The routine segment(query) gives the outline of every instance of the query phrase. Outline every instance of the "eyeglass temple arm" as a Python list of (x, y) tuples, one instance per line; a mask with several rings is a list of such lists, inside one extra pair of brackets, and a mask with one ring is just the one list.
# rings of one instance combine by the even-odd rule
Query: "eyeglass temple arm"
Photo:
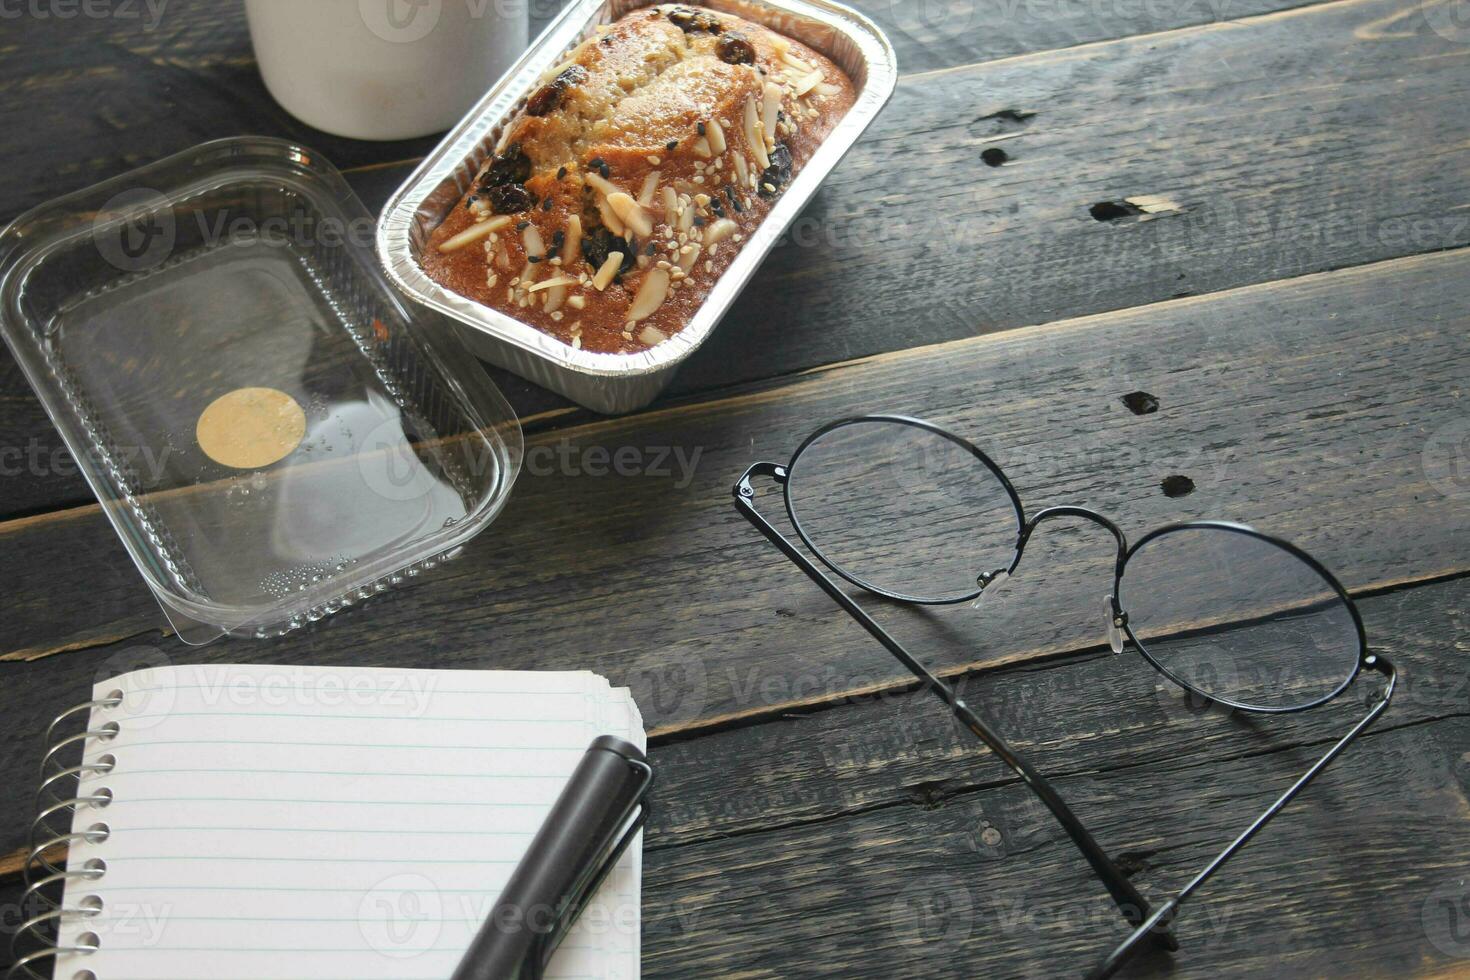
[(1328, 766), (1362, 733), (1372, 725), (1387, 708), (1393, 695), (1397, 679), (1397, 671), (1391, 662), (1381, 656), (1368, 656), (1363, 664), (1386, 676), (1386, 686), (1381, 700), (1338, 742), (1175, 896), (1159, 908), (1088, 975), (1088, 980), (1103, 980), (1114, 975), (1137, 951), (1138, 944), (1150, 930), (1171, 924), (1179, 908), (1195, 891), (1240, 850)]
[[(971, 710), (952, 688), (929, 671), (782, 534), (755, 507), (751, 477), (762, 474), (784, 483), (786, 468), (774, 463), (758, 463), (749, 468), (733, 489), (737, 508), (759, 531), (949, 707), (956, 718), (1010, 767), (1050, 810), (1085, 857), (1128, 922), (1136, 927), (1145, 926), (1150, 909), (1148, 902), (1100, 846), (1048, 781)], [(1179, 948), (1172, 934), (1165, 929), (1147, 933), (1159, 947), (1172, 951)]]

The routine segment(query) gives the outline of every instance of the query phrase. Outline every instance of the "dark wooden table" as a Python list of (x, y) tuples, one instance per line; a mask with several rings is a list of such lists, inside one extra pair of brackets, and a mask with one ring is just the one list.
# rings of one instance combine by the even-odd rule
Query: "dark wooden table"
[[(959, 429), (994, 452), (1032, 506), (1082, 502), (1115, 516), (1130, 532), (1197, 515), (1249, 521), (1296, 540), (1334, 568), (1360, 602), (1373, 645), (1401, 665), (1404, 685), (1389, 714), (1189, 907), (1178, 928), (1184, 951), (1139, 961), (1127, 976), (1470, 976), (1470, 684), (1470, 28), (1466, 0), (1238, 0), (1075, 3), (991, 0), (861, 0), (898, 46), (904, 76), (891, 106), (829, 181), (720, 330), (656, 406), (628, 418), (597, 418), (511, 376), (495, 376), (524, 418), (530, 446), (676, 448), (698, 461), (691, 480), (527, 471), (506, 514), (458, 561), (402, 590), (278, 642), (225, 641), (197, 650), (176, 642), (9, 356), (0, 354), (0, 591), (3, 595), (0, 828), (5, 852), (22, 845), (44, 723), (94, 682), (158, 651), (177, 661), (592, 669), (633, 688), (652, 729), (659, 802), (647, 841), (644, 957), (648, 977), (1076, 976), (1121, 933), (1104, 892), (1030, 793), (736, 516), (728, 488), (748, 461), (783, 458), (821, 421), (878, 409), (923, 415)], [(996, 610), (877, 611), (1048, 773), (1147, 895), (1168, 895), (1363, 712), (1372, 681), (1315, 713), (1266, 721), (1195, 709), (1132, 654), (1109, 655), (1098, 612), (1112, 555), (1102, 532), (1062, 526), (1044, 536)], [(376, 208), (434, 141), (376, 144), (336, 139), (296, 124), (271, 101), (256, 74), (239, 3), (171, 0), (155, 25), (142, 4), (92, 6), (107, 15), (41, 16), (80, 8), (44, 0), (0, 19), (0, 218), (210, 138), (255, 132), (299, 139), (328, 155)], [(1123, 397), (1142, 390), (1158, 399), (1158, 411), (1136, 415)], [(12, 874), (4, 925), (16, 925)], [(1154, 214), (1126, 202), (1155, 197)]]

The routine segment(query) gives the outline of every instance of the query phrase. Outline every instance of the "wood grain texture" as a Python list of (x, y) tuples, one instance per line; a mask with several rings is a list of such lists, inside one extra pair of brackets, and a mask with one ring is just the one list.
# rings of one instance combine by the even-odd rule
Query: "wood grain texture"
[(1038, 51), (1066, 48), (1094, 42), (1162, 32), (1188, 26), (1219, 23), (1304, 5), (1298, 0), (1182, 0), (1165, 3), (1058, 3), (1047, 0), (853, 0), (848, 4), (868, 16), (882, 28), (895, 47), (901, 71), (910, 74), (971, 64)]
[[(674, 381), (671, 396), (694, 396), (726, 385), (928, 343), (1470, 243), (1470, 188), (1463, 156), (1470, 143), (1469, 50), (1434, 7), (1404, 0), (1344, 0), (1219, 23), (904, 77), (892, 102), (774, 250), (721, 327)], [(527, 407), (555, 405), (497, 374)]]
[[(1086, 503), (1114, 516), (1131, 532), (1201, 515), (1249, 521), (1299, 542), (1359, 591), (1465, 570), (1470, 497), (1447, 479), (1459, 442), (1448, 439), (1464, 422), (1462, 365), (1470, 339), (1470, 252), (1397, 261), (870, 359), (705, 403), (534, 437), (526, 471), (506, 513), (455, 562), (413, 585), (278, 642), (229, 641), (195, 652), (136, 629), (137, 616), (158, 614), (94, 508), (0, 526), (0, 541), (14, 557), (0, 574), (10, 605), (7, 656), (22, 657), (90, 643), (110, 645), (15, 670), (27, 689), (75, 690), (136, 641), (161, 642), (170, 655), (190, 659), (488, 667), (589, 667), (634, 687), (654, 728), (686, 727), (895, 682), (898, 675), (876, 647), (738, 517), (728, 495), (735, 476), (756, 458), (784, 459), (802, 437), (826, 419), (888, 409), (933, 418), (973, 437), (1007, 468), (1031, 511), (1058, 503)], [(877, 607), (875, 613), (941, 670), (1017, 661), (1098, 644), (1112, 553), (1102, 532), (1059, 524), (1039, 535), (1001, 602), (922, 613)], [(638, 453), (646, 475), (613, 476), (609, 462), (620, 449)], [(1135, 417), (1120, 397), (1140, 389), (1159, 398), (1159, 412)], [(1191, 476), (1197, 490), (1181, 499), (1165, 496), (1160, 483), (1170, 475)], [(686, 480), (671, 450), (694, 464)], [(761, 505), (772, 514), (780, 504), (767, 493)]]
[[(1119, 922), (1085, 866), (1033, 797), (732, 511), (729, 484), (754, 459), (782, 459), (819, 422), (853, 412), (894, 409), (937, 419), (976, 439), (1008, 469), (1030, 508), (1084, 502), (1118, 518), (1129, 532), (1196, 515), (1247, 520), (1307, 545), (1359, 592), (1371, 642), (1401, 666), (1404, 686), (1379, 728), (1353, 749), (1184, 912), (1181, 953), (1131, 967), (1129, 977), (1470, 976), (1470, 958), (1449, 917), (1470, 870), (1470, 726), (1464, 653), (1470, 649), (1470, 467), (1464, 367), (1470, 346), (1470, 251), (1406, 258), (1470, 244), (1466, 38), (1438, 0), (1346, 0), (1283, 13), (1295, 0), (1060, 5), (1033, 0), (857, 0), (893, 36), (906, 76), (893, 105), (827, 185), (660, 408), (628, 420), (594, 421), (518, 378), (495, 376), (531, 424), (532, 457), (509, 511), (455, 563), (409, 587), (274, 644), (228, 641), (197, 651), (161, 634), (158, 610), (75, 472), (7, 355), (0, 354), (0, 517), (1, 577), (9, 614), (0, 657), (43, 659), (0, 664), (0, 853), (20, 845), (44, 724), (102, 677), (164, 660), (593, 669), (634, 688), (654, 733), (660, 797), (648, 838), (644, 946), (648, 977), (1043, 977), (1078, 975), (1119, 936)], [(1320, 711), (1271, 721), (1199, 709), (1129, 654), (1105, 654), (1099, 612), (1112, 554), (1101, 532), (1060, 524), (1044, 531), (1000, 601), (928, 614), (877, 606), (875, 612), (1043, 768), (1150, 897), (1173, 891), (1363, 711), (1375, 677)], [(250, 131), (300, 138), (334, 159), (372, 208), (384, 200), (433, 140), (378, 145), (333, 140), (291, 121), (267, 96), (250, 59), (240, 6), (172, 0), (156, 29), (89, 19), (7, 22), (0, 39), (0, 216), (214, 136)], [(1158, 398), (1158, 412), (1134, 416), (1121, 397), (1142, 390)], [(622, 450), (638, 454), (631, 474), (594, 475)], [(0, 860), (0, 904), (17, 896)]]
[[(650, 976), (1073, 976), (1117, 934), (1111, 906), (1040, 804), (966, 732), (958, 730), (929, 693), (857, 700), (700, 737), (657, 740), (651, 756), (660, 778), (647, 845), (645, 953)], [(1183, 916), (1178, 970), (1185, 976), (1267, 976), (1273, 963), (1285, 973), (1324, 975), (1427, 976), (1457, 963), (1430, 941), (1421, 916), (1434, 891), (1460, 874), (1468, 858), (1470, 717), (1462, 652), (1470, 642), (1470, 578), (1369, 597), (1361, 605), (1374, 648), (1401, 668), (1401, 690), (1373, 736), (1356, 746), (1204, 892)], [(965, 698), (1050, 777), (1149, 896), (1167, 895), (1361, 715), (1382, 683), (1369, 675), (1334, 704), (1300, 716), (1256, 718), (1190, 702), (1130, 653), (1088, 654), (1036, 668), (1009, 668), (959, 679)], [(34, 754), (6, 759), (0, 786), (22, 786), (33, 776)], [(14, 793), (0, 808), (17, 827), (29, 797)], [(1374, 882), (1390, 872), (1396, 885), (1385, 893)]]
[[(0, 119), (10, 136), (0, 152), (0, 218), (4, 220), (61, 193), (83, 187), (210, 138), (251, 132), (303, 140), (345, 169), (369, 169), (420, 157), (436, 139), (377, 142), (337, 138), (294, 120), (276, 104), (258, 76), (242, 4), (220, 4), (207, 0), (168, 0), (164, 4), (137, 2), (88, 5), (99, 15), (84, 15), (80, 6), (63, 16), (34, 15), (26, 4), (6, 11), (5, 59), (0, 65)], [(990, 59), (1239, 18), (1299, 6), (1303, 0), (1187, 0), (1165, 4), (1098, 4), (1075, 9), (1041, 0), (995, 3), (982, 0), (860, 0), (853, 5), (880, 25), (894, 42), (901, 68), (909, 73), (961, 66)], [(533, 36), (561, 10), (565, 0), (525, 1)]]
[[(1462, 154), (1470, 143), (1465, 46), (1434, 31), (1433, 20), (1408, 0), (1346, 0), (1316, 7), (1004, 60), (906, 79), (892, 104), (778, 247), (715, 337), (675, 381), (675, 398), (883, 351), (1391, 257), (1470, 243), (1470, 194)], [(137, 65), (143, 91), (124, 94), (55, 88), (68, 73), (51, 64), (45, 92), (86, 101), (111, 120), (127, 105), (103, 173), (76, 174), (75, 143), (20, 144), (24, 157), (0, 171), (0, 202), (33, 203), (208, 137), (246, 130), (301, 137), (264, 92), (247, 58), (221, 61), (200, 79), (155, 52)], [(18, 515), (86, 501), (87, 489), (58, 451), (57, 439), (7, 357), (0, 357), (0, 472), (6, 474), (0, 514)], [(896, 34), (909, 17), (965, 40), (990, 18), (1070, 31), (1068, 15), (954, 4), (887, 7), (879, 0), (874, 14), (893, 17)], [(373, 208), (408, 174), (421, 147), (341, 148), (308, 134), (351, 178)], [(518, 411), (531, 414), (566, 404), (531, 384), (494, 371)], [(1092, 204), (1156, 197), (1156, 213), (1096, 222)], [(0, 110), (0, 119), (31, 139), (34, 128)], [(915, 44), (942, 44), (942, 37), (913, 27)], [(1201, 7), (1164, 4), (1191, 24)], [(1007, 153), (1003, 166), (986, 166), (983, 151)], [(27, 178), (39, 165), (55, 174), (48, 182)], [(191, 27), (179, 44), (205, 44)]]
[[(681, 846), (783, 826), (818, 822), (880, 807), (940, 804), (951, 797), (1015, 778), (966, 731), (954, 725), (931, 693), (904, 685), (874, 693), (825, 699), (799, 710), (705, 732), (654, 734), (660, 800), (651, 824), (655, 847)], [(1251, 718), (1186, 698), (1131, 650), (1117, 657), (1095, 649), (1047, 661), (958, 674), (952, 678), (963, 698), (1044, 772), (1056, 775), (1158, 765), (1213, 755), (1240, 756), (1320, 741), (1347, 727), (1383, 684), (1368, 674), (1328, 709), (1271, 719)], [(1366, 597), (1360, 603), (1373, 651), (1393, 660), (1402, 678), (1387, 724), (1396, 726), (1470, 714), (1470, 675), (1462, 668), (1464, 650), (1470, 647), (1470, 579), (1459, 578)], [(53, 658), (28, 667), (31, 684), (10, 684), (0, 703), (17, 738), (0, 760), (0, 811), (17, 815), (4, 826), (19, 829), (31, 793), (40, 735), (52, 717), (77, 701), (96, 679), (162, 662), (161, 652), (133, 647), (99, 663), (80, 658)], [(683, 690), (667, 685), (641, 693), (644, 713), (668, 712)], [(0, 863), (0, 880), (17, 866), (14, 855)], [(0, 838), (0, 852), (20, 842), (14, 834)]]
[[(679, 847), (799, 824), (816, 824), (879, 808), (928, 808), (1017, 779), (925, 689), (903, 688), (694, 737), (668, 736), (655, 745), (660, 778), (652, 847)], [(1346, 693), (1322, 709), (1272, 718), (1232, 711), (1188, 696), (1130, 648), (1119, 656), (1103, 649), (1048, 662), (959, 675), (953, 681), (965, 701), (1048, 777), (1187, 767), (1206, 759), (1246, 759), (1341, 737), (1381, 694), (1384, 684), (1377, 674), (1363, 674)], [(1470, 580), (1460, 578), (1368, 597), (1360, 602), (1372, 649), (1398, 666), (1401, 683), (1382, 726), (1396, 727), (1455, 718), (1470, 726), (1470, 674), (1463, 669), (1464, 651), (1470, 647)], [(1133, 844), (1117, 841), (1120, 851), (1133, 850)], [(1066, 844), (1059, 827), (1051, 837)]]
[[(892, 103), (764, 265), (723, 329), (688, 365), (676, 383), (684, 391), (904, 347), (1386, 258), (1470, 244), (1470, 191), (1464, 154), (1470, 145), (1469, 46), (1434, 32), (1417, 4), (1396, 0), (1347, 0), (1253, 19), (1011, 59), (904, 80)], [(1098, 221), (1092, 206), (1147, 196), (1159, 211)], [(1002, 166), (986, 166), (980, 154), (994, 148), (1008, 155)]]
[[(91, 4), (100, 16), (83, 15), (79, 5), (67, 16), (34, 16), (20, 4), (5, 16), (7, 57), (0, 67), (0, 92), (12, 95), (0, 109), (0, 117), (11, 136), (0, 155), (0, 220), (10, 217), (65, 190), (77, 189), (211, 137), (260, 132), (303, 140), (345, 168), (372, 166), (420, 155), (434, 144), (433, 138), (393, 142), (355, 141), (332, 136), (295, 121), (275, 104), (256, 72), (243, 5), (198, 0), (169, 0), (162, 4), (132, 3)], [(995, 3), (984, 0), (860, 0), (854, 5), (889, 33), (905, 72), (922, 72), (1030, 52), (1228, 20), (1301, 5), (1301, 0), (1188, 0), (1164, 4), (1096, 4), (1083, 9), (1037, 0)], [(564, 0), (530, 0), (519, 5), (528, 10), (533, 37), (564, 5)]]
[[(843, 819), (761, 832), (647, 854), (644, 973), (651, 977), (1077, 977), (1122, 938), (1122, 922), (1069, 844), (1057, 836), (1023, 786), (1009, 783), (938, 803), (878, 809)], [(1465, 962), (1429, 940), (1424, 912), (1439, 888), (1455, 889), (1470, 859), (1463, 755), (1470, 747), (1470, 726), (1454, 719), (1373, 733), (1356, 745), (1190, 903), (1178, 919), (1179, 954), (1142, 961), (1124, 973), (1129, 977), (1429, 976), (1465, 974)], [(1151, 897), (1175, 891), (1321, 753), (1314, 745), (1247, 758), (1181, 757), (1175, 763), (1063, 778), (1057, 787), (1087, 818), (1104, 845), (1132, 855), (1133, 879)]]
[[(923, 693), (862, 702), (655, 748), (661, 796), (650, 844), (650, 975), (1042, 977), (1079, 975), (1118, 933), (1109, 902), (1040, 804)], [(1470, 737), (1463, 666), (1470, 583), (1460, 580), (1372, 598), (1361, 604), (1377, 649), (1401, 665), (1403, 687), (1374, 738), (1354, 748), (1205, 890), (1180, 920), (1181, 954), (1124, 976), (1463, 976), (1470, 966), (1430, 940), (1445, 937), (1434, 890), (1463, 879), (1470, 773), (1463, 754)], [(1063, 792), (1150, 897), (1176, 889), (1357, 718), (1381, 683), (1368, 678), (1336, 704), (1295, 718), (1259, 719), (1191, 704), (1128, 653), (969, 678), (962, 693), (1045, 772), (1062, 777)]]

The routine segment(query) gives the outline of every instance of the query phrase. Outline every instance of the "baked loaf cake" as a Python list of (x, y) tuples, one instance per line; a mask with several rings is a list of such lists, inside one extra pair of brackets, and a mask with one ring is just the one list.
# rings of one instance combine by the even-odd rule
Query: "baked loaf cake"
[(665, 5), (632, 12), (584, 43), (544, 78), (460, 203), (432, 234), (422, 265), (436, 282), (579, 348), (614, 354), (646, 350), (681, 330), (787, 185), (854, 103), (854, 84), (830, 60), (792, 39), (740, 18), (701, 8)]

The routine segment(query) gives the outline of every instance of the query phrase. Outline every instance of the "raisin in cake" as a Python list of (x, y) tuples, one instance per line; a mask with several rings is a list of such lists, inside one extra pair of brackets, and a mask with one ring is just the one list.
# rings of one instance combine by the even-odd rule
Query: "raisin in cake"
[(523, 321), (577, 348), (616, 354), (648, 349), (680, 331), (788, 184), (854, 103), (854, 84), (830, 60), (798, 42), (747, 20), (701, 8), (664, 5), (630, 13), (585, 42), (545, 77), (475, 180), (471, 190), (431, 237), (422, 262), (427, 273), (444, 286)]

